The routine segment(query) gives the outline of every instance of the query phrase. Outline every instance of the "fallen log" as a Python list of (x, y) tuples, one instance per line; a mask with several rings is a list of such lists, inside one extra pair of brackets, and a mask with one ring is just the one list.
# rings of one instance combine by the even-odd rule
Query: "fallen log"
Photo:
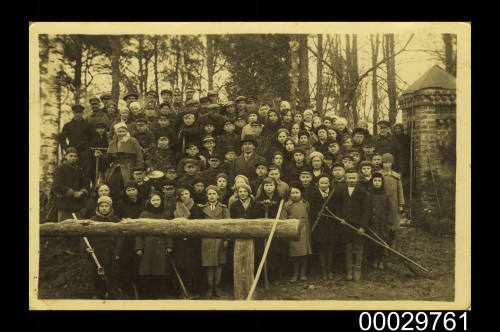
[[(137, 219), (124, 219), (120, 222), (115, 223), (109, 222), (98, 222), (90, 220), (77, 220), (69, 219), (61, 222), (40, 224), (40, 237), (93, 236), (157, 236), (180, 237), (221, 238), (244, 239), (267, 238), (272, 229), (273, 219), (190, 219), (178, 218), (170, 220), (141, 218)], [(274, 236), (281, 239), (295, 241), (299, 239), (299, 219), (286, 219), (278, 222)]]

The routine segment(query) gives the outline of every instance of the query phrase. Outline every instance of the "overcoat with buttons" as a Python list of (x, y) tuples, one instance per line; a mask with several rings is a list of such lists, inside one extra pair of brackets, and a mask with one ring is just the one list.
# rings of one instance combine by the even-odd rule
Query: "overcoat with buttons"
[[(201, 265), (204, 267), (213, 267), (221, 265), (227, 263), (227, 249), (224, 248), (224, 239), (218, 238), (202, 238), (201, 245)], [(205, 219), (229, 219), (230, 215), (229, 210), (226, 205), (219, 202), (217, 202), (214, 210), (212, 211), (209, 204), (200, 205), (203, 215)]]

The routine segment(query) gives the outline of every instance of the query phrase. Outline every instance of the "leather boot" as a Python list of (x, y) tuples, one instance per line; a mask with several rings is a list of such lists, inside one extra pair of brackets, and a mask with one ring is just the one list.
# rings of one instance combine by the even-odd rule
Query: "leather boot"
[(361, 278), (361, 266), (354, 266), (354, 281), (359, 281)]
[(353, 259), (352, 244), (347, 244), (346, 247), (346, 280), (350, 280), (349, 281), (353, 279)]

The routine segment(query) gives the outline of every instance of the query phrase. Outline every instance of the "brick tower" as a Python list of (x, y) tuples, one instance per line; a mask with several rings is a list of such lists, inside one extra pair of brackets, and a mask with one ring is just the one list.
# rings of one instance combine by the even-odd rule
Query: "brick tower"
[(403, 123), (406, 131), (412, 138), (412, 194), (413, 208), (412, 215), (416, 216), (425, 208), (435, 209), (441, 216), (454, 217), (456, 160), (456, 79), (437, 65), (430, 69), (399, 96), (399, 104), (402, 110)]

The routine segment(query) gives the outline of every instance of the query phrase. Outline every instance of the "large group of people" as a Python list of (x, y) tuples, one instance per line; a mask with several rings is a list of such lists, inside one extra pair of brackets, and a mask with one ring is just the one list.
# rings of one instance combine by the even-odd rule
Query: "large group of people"
[[(212, 90), (198, 100), (193, 98), (195, 90), (187, 88), (184, 101), (179, 90), (148, 91), (142, 107), (137, 94), (129, 93), (122, 98), (127, 105), (119, 108), (109, 95), (89, 99), (91, 114), (83, 118), (84, 105), (72, 105), (73, 119), (64, 125), (59, 137), (65, 160), (56, 168), (52, 192), (55, 196), (58, 221), (71, 219), (74, 212), (79, 218), (105, 222), (119, 222), (126, 218), (156, 218), (166, 222), (174, 218), (200, 219), (245, 218), (264, 218), (299, 219), (301, 231), (299, 241), (272, 240), (267, 261), (269, 278), (272, 283), (305, 281), (313, 274), (324, 279), (336, 278), (332, 264), (341, 252), (347, 280), (360, 280), (363, 261), (373, 268), (384, 269), (385, 255), (383, 250), (366, 242), (361, 234), (369, 229), (395, 247), (401, 214), (404, 210), (409, 176), (409, 141), (401, 124), (392, 125), (384, 120), (378, 122), (378, 136), (371, 136), (366, 122), (360, 122), (351, 130), (346, 119), (337, 116), (331, 110), (321, 114), (312, 109), (292, 111), (288, 101), (282, 101), (276, 109), (254, 97), (239, 96), (233, 101), (219, 103), (217, 91)], [(136, 286), (140, 298), (158, 298), (165, 292), (175, 292), (182, 296), (168, 260), (173, 260), (188, 290), (209, 298), (221, 296), (221, 285), (232, 285), (232, 264), (233, 240), (211, 238), (110, 237), (89, 239), (104, 267), (113, 264), (113, 279), (130, 295)], [(264, 250), (264, 240), (255, 240), (256, 267)], [(104, 286), (97, 280), (94, 284), (96, 297), (106, 296)], [(324, 205), (341, 219), (335, 220), (322, 214)], [(89, 259), (89, 269), (95, 272), (95, 264)], [(345, 227), (344, 222), (354, 226), (358, 231)], [(277, 215), (283, 199), (281, 214)]]

